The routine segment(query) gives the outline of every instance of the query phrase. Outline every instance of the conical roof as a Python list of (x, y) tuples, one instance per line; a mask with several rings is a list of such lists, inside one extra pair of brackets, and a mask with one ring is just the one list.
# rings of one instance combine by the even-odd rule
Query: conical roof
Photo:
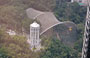
[(29, 26), (34, 27), (40, 27), (40, 25), (36, 22), (34, 22)]

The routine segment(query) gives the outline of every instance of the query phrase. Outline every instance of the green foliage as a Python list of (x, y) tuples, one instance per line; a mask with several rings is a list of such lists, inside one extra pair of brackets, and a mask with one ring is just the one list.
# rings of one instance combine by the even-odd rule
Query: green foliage
[[(66, 2), (63, 2), (62, 4), (57, 4), (55, 10), (54, 10), (55, 14), (59, 21), (71, 21), (73, 22), (76, 23), (76, 26), (77, 26), (77, 33), (78, 33), (78, 36), (77, 36), (78, 38), (77, 37), (78, 41), (75, 43), (75, 45), (74, 45), (74, 49), (78, 51), (79, 54), (78, 55), (80, 55), (78, 57), (81, 56), (81, 51), (82, 51), (82, 39), (83, 39), (83, 34), (84, 34), (84, 23), (85, 23), (85, 17), (86, 17), (86, 7), (85, 6), (81, 6), (77, 2), (74, 2), (74, 3), (66, 3)], [(58, 28), (60, 28), (59, 26)], [(58, 31), (56, 30), (56, 31)], [(76, 58), (77, 58), (77, 57)]]
[(7, 38), (9, 38), (9, 35), (5, 32), (6, 31), (1, 28), (0, 31), (0, 44), (1, 44), (7, 41)]
[[(86, 7), (83, 7), (78, 4), (78, 3), (75, 2), (70, 4), (66, 3), (62, 3), (62, 5), (57, 5), (55, 9), (55, 13), (57, 18), (61, 21), (65, 20), (64, 21), (70, 20), (71, 21), (72, 21), (77, 24), (84, 21), (86, 14)], [(77, 10), (78, 8), (78, 12)], [(58, 8), (57, 9), (57, 7), (58, 7)]]
[[(39, 57), (39, 53), (34, 53), (30, 50), (30, 45), (27, 43), (27, 39), (24, 37), (19, 35), (19, 36), (14, 36), (11, 39), (7, 38), (7, 42), (5, 42), (6, 41), (6, 39), (4, 40), (4, 42), (1, 44), (1, 48), (5, 47), (5, 51), (7, 52), (7, 54), (5, 54), (5, 55), (9, 55), (11, 58), (38, 58)], [(36, 56), (34, 56), (35, 54)], [(3, 54), (4, 55), (4, 54)]]
[(0, 58), (5, 58), (10, 57), (8, 54), (7, 50), (4, 46), (3, 48), (3, 43), (4, 43), (6, 39), (7, 41), (8, 36), (4, 31), (3, 29), (0, 29)]
[[(9, 6), (1, 6), (0, 9), (0, 24), (4, 25), (3, 24), (5, 25), (2, 27), (6, 27), (6, 28), (15, 30), (19, 32), (23, 31), (22, 30), (22, 26), (25, 30), (26, 31), (28, 31), (29, 28), (28, 28), (30, 24), (32, 21), (33, 20), (28, 19), (26, 14), (25, 11), (24, 7), (16, 6), (11, 5)], [(18, 28), (19, 28), (19, 29), (18, 30)]]
[[(30, 50), (29, 46), (30, 47), (28, 43), (27, 44), (27, 39), (25, 37), (18, 35), (20, 36), (15, 36), (11, 37), (5, 32), (3, 31), (5, 30), (0, 30), (0, 58), (8, 58), (6, 57), (13, 58), (33, 58), (31, 57), (35, 58), (33, 57), (38, 58), (39, 57), (39, 53), (34, 53)], [(34, 56), (35, 55), (37, 56)]]
[(83, 38), (84, 32), (84, 28), (85, 30), (84, 25), (83, 23), (79, 23), (81, 24), (77, 24), (77, 27), (79, 28), (77, 28), (79, 36), (79, 38)]
[(51, 42), (51, 38), (44, 38), (43, 36), (41, 43), (43, 47), (44, 45), (44, 49), (47, 49), (49, 46)]
[(58, 39), (54, 38), (50, 40), (52, 41), (51, 42), (48, 48), (41, 54), (40, 58), (78, 58), (78, 52), (74, 50), (73, 49), (66, 46), (61, 43)]
[(7, 50), (3, 47), (4, 48), (0, 48), (0, 58), (6, 58), (10, 57), (6, 51)]
[(76, 50), (78, 50), (78, 52), (82, 52), (82, 48), (81, 48), (83, 45), (83, 41), (84, 40), (80, 39), (75, 43), (74, 48)]
[(25, 19), (23, 20), (22, 21), (22, 27), (26, 30), (23, 32), (29, 33), (30, 29), (30, 24), (31, 24), (33, 20), (29, 19)]
[[(14, 36), (12, 39), (11, 43), (7, 44), (7, 45), (5, 43), (5, 46), (7, 49), (9, 56), (10, 54), (12, 58), (24, 58), (22, 57), (26, 58), (30, 58), (30, 55), (29, 55), (31, 51), (29, 49), (29, 44), (27, 42), (25, 37), (21, 36)], [(8, 48), (7, 46), (8, 45)], [(11, 51), (11, 52), (10, 53), (10, 51)]]
[(83, 37), (84, 33), (84, 24), (82, 23), (78, 24), (77, 25), (78, 29), (77, 27), (78, 33), (78, 41), (75, 43), (74, 48), (76, 51), (77, 49), (80, 54), (82, 52), (83, 40), (84, 35)]
[(0, 41), (4, 36), (4, 31), (0, 29)]

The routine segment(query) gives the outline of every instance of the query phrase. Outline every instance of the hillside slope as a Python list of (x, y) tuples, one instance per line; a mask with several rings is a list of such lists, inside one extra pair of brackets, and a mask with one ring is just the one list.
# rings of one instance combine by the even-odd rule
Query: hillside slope
[(0, 0), (0, 25), (2, 25), (2, 27), (15, 30), (19, 32), (23, 31), (22, 30), (23, 27), (26, 31), (27, 30), (28, 33), (29, 29), (29, 25), (32, 21), (29, 19), (28, 18), (25, 12), (26, 9), (30, 7), (40, 10), (47, 11), (52, 11), (52, 10), (55, 6), (55, 0), (48, 0), (50, 1), (46, 0), (42, 1), (43, 0), (36, 1), (38, 0), (7, 0), (3, 1), (5, 0)]

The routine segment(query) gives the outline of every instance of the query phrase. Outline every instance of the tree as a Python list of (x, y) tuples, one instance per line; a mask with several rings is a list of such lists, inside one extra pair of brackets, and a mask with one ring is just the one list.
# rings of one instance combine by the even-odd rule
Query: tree
[(61, 43), (58, 39), (54, 38), (52, 38), (51, 41), (50, 45), (48, 47), (45, 51), (43, 51), (40, 57), (41, 58), (78, 58), (78, 52), (74, 50), (73, 49), (68, 47)]
[(0, 58), (9, 58), (7, 57), (11, 58), (10, 57), (7, 52), (5, 48), (3, 47), (1, 47), (0, 50)]
[[(69, 20), (74, 22), (74, 23), (78, 24), (84, 21), (84, 20), (86, 16), (86, 7), (83, 6), (83, 7), (78, 4), (79, 3), (73, 2), (75, 3), (69, 3), (71, 4), (65, 3), (61, 3), (64, 5), (59, 6), (61, 5), (57, 5), (55, 10), (54, 11), (57, 18), (61, 21), (64, 19), (64, 21), (65, 21)], [(77, 10), (78, 8), (78, 12)], [(58, 8), (57, 9), (57, 7), (58, 7)], [(62, 18), (63, 18), (63, 19), (62, 20)]]

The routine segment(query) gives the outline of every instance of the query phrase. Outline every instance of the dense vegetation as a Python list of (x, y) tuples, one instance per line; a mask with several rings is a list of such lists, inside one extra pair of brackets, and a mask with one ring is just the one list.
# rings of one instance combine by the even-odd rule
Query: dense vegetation
[[(81, 55), (82, 41), (84, 27), (84, 23), (85, 19), (84, 21), (86, 14), (86, 7), (81, 6), (77, 3), (76, 2), (74, 3), (66, 3), (65, 0), (38, 0), (40, 1), (36, 0), (7, 0), (3, 1), (5, 0), (0, 0), (0, 58), (5, 58), (9, 57), (10, 58), (80, 58)], [(78, 40), (75, 44), (73, 48), (67, 46), (62, 43), (61, 41), (54, 37), (49, 38), (45, 39), (43, 39), (43, 45), (47, 46), (46, 47), (44, 51), (36, 52), (38, 53), (33, 53), (29, 48), (29, 46), (27, 42), (26, 37), (19, 35), (21, 36), (9, 36), (6, 32), (5, 33), (6, 29), (11, 29), (17, 31), (17, 32), (22, 34), (22, 28), (24, 28), (25, 32), (28, 32), (29, 30), (29, 24), (33, 21), (27, 17), (25, 11), (25, 10), (30, 7), (32, 7), (39, 10), (46, 11), (53, 11), (60, 22), (61, 21), (70, 21), (74, 22), (77, 26), (78, 30)], [(59, 30), (58, 28), (58, 32), (60, 33)], [(57, 27), (59, 28), (61, 27)]]
[[(3, 32), (5, 31), (0, 29), (0, 58), (8, 58), (6, 57), (15, 58), (32, 58), (33, 57), (37, 58), (40, 56), (38, 55), (39, 53), (40, 52), (34, 53), (30, 50), (29, 45), (27, 42), (27, 39), (23, 36), (18, 35), (20, 36), (16, 35), (17, 36), (10, 36), (5, 32)], [(35, 55), (37, 56), (34, 56)]]
[[(58, 18), (58, 20), (60, 20), (60, 21), (71, 21), (74, 22), (77, 25), (77, 31), (78, 31), (78, 39), (79, 39), (79, 41), (82, 41), (83, 33), (84, 32), (84, 23), (85, 23), (85, 17), (86, 17), (86, 7), (83, 6), (81, 6), (78, 3), (75, 2), (74, 3), (66, 3), (66, 2), (63, 3), (62, 4), (57, 4), (56, 8), (55, 8), (55, 14), (56, 14), (56, 16)], [(60, 28), (59, 26), (58, 28)], [(77, 10), (78, 9), (78, 10)], [(58, 29), (57, 30), (58, 30)], [(59, 31), (58, 32), (59, 32)]]
[[(86, 14), (86, 7), (82, 6), (81, 6), (76, 2), (72, 3), (68, 3), (64, 2), (62, 3), (58, 3), (55, 9), (54, 9), (56, 17), (57, 17), (59, 21), (71, 21), (75, 23), (77, 27), (78, 36), (77, 40), (78, 38), (78, 40), (75, 44), (73, 48), (73, 49), (77, 50), (79, 54), (77, 55), (80, 55), (82, 51), (82, 44), (83, 36), (84, 32), (83, 34), (84, 30), (84, 26)], [(60, 26), (56, 27), (57, 29), (55, 30), (59, 32), (57, 33), (60, 33), (60, 27), (58, 27)], [(77, 58), (77, 57), (76, 56), (76, 58)]]
[(40, 58), (79, 58), (77, 50), (73, 50), (73, 49), (68, 47), (68, 46), (62, 44), (64, 43), (61, 43), (58, 39), (54, 38), (52, 38), (50, 42), (50, 44), (46, 50), (45, 49), (44, 53), (41, 54)]
[[(74, 2), (75, 3), (64, 3), (60, 5), (57, 5), (55, 9), (55, 13), (57, 17), (57, 19), (58, 17), (60, 21), (64, 21), (67, 20), (68, 22), (68, 20), (71, 21), (72, 21), (77, 24), (84, 22), (84, 20), (86, 16), (86, 7), (82, 6), (81, 7), (78, 3)], [(78, 10), (77, 11), (77, 9), (78, 9)]]

